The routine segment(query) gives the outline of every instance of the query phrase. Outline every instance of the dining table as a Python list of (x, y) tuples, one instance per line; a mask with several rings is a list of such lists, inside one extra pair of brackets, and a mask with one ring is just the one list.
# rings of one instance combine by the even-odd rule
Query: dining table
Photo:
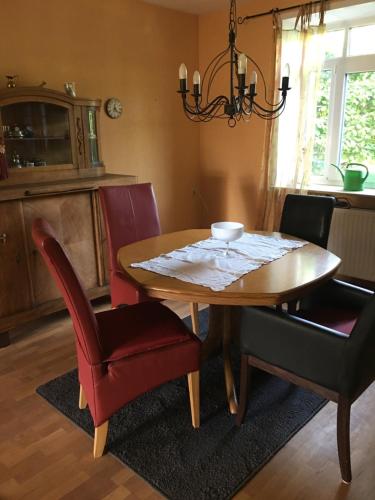
[[(244, 275), (221, 291), (214, 291), (207, 287), (187, 282), (130, 265), (141, 262), (212, 237), (209, 229), (190, 229), (160, 235), (121, 247), (118, 253), (118, 261), (123, 271), (131, 281), (142, 287), (149, 297), (198, 304), (206, 304), (210, 306), (208, 332), (202, 344), (202, 363), (220, 348), (223, 354), (226, 393), (230, 412), (235, 415), (238, 406), (231, 362), (230, 346), (233, 337), (238, 331), (238, 308), (232, 306), (279, 306), (286, 303), (299, 300), (326, 281), (334, 276), (341, 262), (340, 258), (323, 248), (312, 243), (308, 243)], [(251, 231), (251, 233), (281, 238), (299, 240), (292, 236), (275, 232)], [(193, 324), (193, 330), (198, 333), (198, 325)]]

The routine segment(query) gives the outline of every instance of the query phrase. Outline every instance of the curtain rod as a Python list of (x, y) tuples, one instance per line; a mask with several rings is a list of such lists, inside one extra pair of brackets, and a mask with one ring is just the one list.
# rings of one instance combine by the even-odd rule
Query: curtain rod
[(291, 6), (279, 9), (280, 8), (275, 8), (268, 11), (248, 16), (238, 18), (238, 24), (242, 24), (247, 20), (256, 18), (277, 13), (286, 12), (284, 11), (294, 10), (303, 6), (308, 5), (316, 5), (321, 4), (321, 0), (316, 0), (318, 1), (307, 2), (309, 3), (298, 4)]

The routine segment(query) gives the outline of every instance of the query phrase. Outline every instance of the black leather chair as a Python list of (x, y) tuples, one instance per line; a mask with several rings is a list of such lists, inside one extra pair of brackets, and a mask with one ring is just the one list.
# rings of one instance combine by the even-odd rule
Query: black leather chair
[(286, 196), (283, 208), (279, 231), (308, 241), (316, 244), (324, 248), (327, 247), (329, 232), (333, 211), (336, 201), (334, 197), (330, 196), (296, 195), (292, 193)]
[[(305, 240), (313, 243), (327, 249), (329, 234), (333, 211), (337, 200), (331, 196), (300, 195), (292, 194), (288, 194), (285, 199), (280, 225), (279, 231)], [(297, 301), (288, 302), (288, 313), (295, 313), (297, 306)], [(277, 311), (281, 312), (282, 304), (276, 307)]]
[(249, 367), (256, 367), (285, 379), (297, 385), (310, 389), (326, 398), (338, 403), (337, 424), (338, 451), (342, 480), (348, 484), (351, 480), (350, 443), (350, 415), (351, 405), (375, 379), (375, 293), (340, 282), (332, 280), (302, 301), (297, 317), (262, 307), (241, 307), (241, 331), (240, 338), (241, 354), (241, 382), (239, 411), (237, 417), (237, 425), (241, 424), (246, 413), (250, 372)]

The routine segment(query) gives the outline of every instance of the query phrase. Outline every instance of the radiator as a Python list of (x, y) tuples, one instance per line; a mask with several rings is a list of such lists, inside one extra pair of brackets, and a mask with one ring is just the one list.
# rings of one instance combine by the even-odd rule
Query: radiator
[(348, 277), (358, 278), (362, 280), (375, 282), (375, 211), (371, 210), (357, 209), (340, 209), (338, 208), (334, 210), (328, 244), (328, 249), (342, 259), (342, 263), (338, 271), (339, 274)]

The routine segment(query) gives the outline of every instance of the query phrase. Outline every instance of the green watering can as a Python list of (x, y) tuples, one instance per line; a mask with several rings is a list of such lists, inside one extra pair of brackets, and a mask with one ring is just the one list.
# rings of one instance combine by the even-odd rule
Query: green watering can
[[(367, 178), (369, 174), (368, 168), (365, 165), (357, 163), (348, 163), (345, 168), (340, 169), (337, 165), (331, 163), (339, 172), (342, 178), (344, 185), (343, 187), (345, 191), (362, 191), (363, 189), (364, 183)], [(365, 172), (362, 170), (364, 168)]]

